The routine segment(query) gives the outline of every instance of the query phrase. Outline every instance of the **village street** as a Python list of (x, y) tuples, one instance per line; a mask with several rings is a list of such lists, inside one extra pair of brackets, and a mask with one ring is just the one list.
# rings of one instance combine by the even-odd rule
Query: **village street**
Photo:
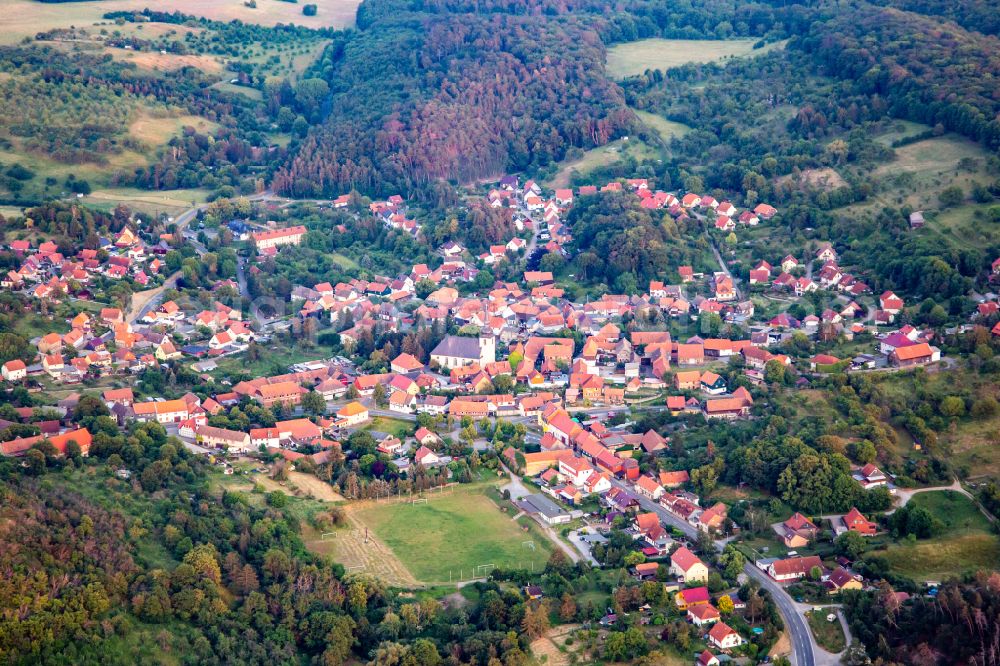
[[(822, 666), (829, 663), (836, 663), (836, 659), (827, 663), (824, 656), (829, 654), (819, 648), (815, 641), (803, 615), (803, 610), (779, 584), (751, 562), (747, 562), (744, 568), (744, 572), (771, 593), (782, 617), (792, 645), (791, 661), (796, 666)], [(697, 528), (680, 519), (664, 507), (650, 499), (634, 492), (630, 485), (618, 479), (612, 479), (612, 485), (628, 493), (637, 500), (644, 510), (656, 513), (662, 522), (679, 530), (692, 540), (696, 539), (698, 534)], [(715, 545), (720, 552), (725, 546), (725, 540), (718, 540)]]

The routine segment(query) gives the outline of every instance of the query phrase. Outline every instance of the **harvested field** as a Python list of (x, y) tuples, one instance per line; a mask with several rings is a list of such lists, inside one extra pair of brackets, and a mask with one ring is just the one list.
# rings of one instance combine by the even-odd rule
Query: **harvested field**
[(418, 587), (419, 583), (390, 549), (360, 522), (349, 506), (347, 512), (348, 526), (335, 531), (325, 538), (313, 530), (307, 533), (304, 529), (304, 538), (309, 549), (320, 554), (329, 556), (332, 560), (343, 565), (348, 573), (364, 573), (375, 576), (389, 585), (403, 587)]
[[(63, 3), (40, 3), (33, 0), (0, 0), (0, 43), (12, 44), (43, 31), (71, 26), (88, 27), (100, 23), (114, 27), (112, 23), (102, 18), (105, 13), (113, 11), (138, 11), (151, 6), (158, 9), (157, 4), (144, 0), (92, 0)], [(249, 23), (271, 26), (280, 23), (293, 23), (312, 28), (333, 27), (338, 28), (354, 26), (359, 0), (312, 0), (318, 10), (316, 16), (305, 16), (302, 12), (302, 4), (272, 0), (258, 0), (256, 9), (244, 5), (243, 0), (177, 0), (169, 4), (169, 9), (224, 22), (236, 19)]]
[(207, 74), (217, 74), (222, 72), (224, 68), (222, 62), (215, 56), (206, 55), (161, 53), (157, 51), (138, 51), (115, 48), (108, 48), (107, 51), (115, 60), (132, 63), (142, 69), (153, 71), (170, 72), (186, 67), (194, 67)]
[(561, 651), (560, 647), (564, 647), (565, 641), (580, 625), (572, 624), (570, 625), (562, 625), (549, 629), (544, 636), (531, 642), (531, 652), (539, 661), (549, 666), (566, 666), (570, 663), (569, 652)]

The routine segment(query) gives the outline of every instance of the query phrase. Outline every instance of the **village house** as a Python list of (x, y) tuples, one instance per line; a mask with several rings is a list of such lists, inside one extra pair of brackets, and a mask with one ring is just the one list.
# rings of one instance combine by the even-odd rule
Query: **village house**
[(23, 381), (27, 376), (27, 366), (22, 360), (16, 359), (4, 363), (2, 367), (2, 376), (5, 381), (14, 382)]
[(153, 401), (134, 403), (132, 409), (136, 419), (140, 421), (155, 421), (162, 424), (179, 422), (189, 418), (189, 404), (180, 398), (175, 400)]
[(778, 532), (787, 548), (799, 548), (807, 545), (816, 538), (819, 532), (818, 527), (807, 518), (800, 513), (797, 512), (781, 524)]
[(675, 604), (680, 611), (686, 611), (690, 608), (700, 605), (705, 605), (710, 603), (710, 595), (707, 587), (702, 586), (700, 587), (682, 589), (675, 593), (674, 598)]
[(766, 571), (773, 579), (780, 582), (784, 582), (796, 580), (806, 577), (814, 567), (822, 568), (822, 562), (818, 556), (801, 556), (775, 560), (767, 564)]
[(710, 643), (719, 649), (728, 650), (741, 646), (745, 641), (736, 631), (723, 622), (719, 621), (713, 625), (708, 634), (708, 638)]
[(719, 660), (716, 656), (706, 649), (699, 654), (696, 662), (696, 666), (719, 666), (721, 662)]
[(861, 468), (858, 472), (854, 474), (854, 478), (866, 489), (870, 489), (875, 487), (888, 485), (888, 478), (877, 466), (872, 463), (868, 463)]
[(910, 367), (926, 365), (940, 360), (940, 349), (931, 346), (925, 342), (915, 344), (894, 349), (890, 355), (891, 364), (897, 367)]
[(642, 495), (647, 497), (655, 501), (659, 499), (665, 492), (662, 486), (654, 479), (646, 475), (642, 475), (636, 481), (634, 485), (636, 491)]
[(362, 424), (369, 419), (369, 413), (368, 408), (356, 401), (347, 404), (336, 412), (338, 427), (350, 427)]
[(670, 573), (687, 584), (703, 582), (707, 582), (708, 578), (708, 568), (694, 553), (684, 546), (680, 546), (671, 556)]
[(877, 533), (878, 529), (877, 524), (868, 520), (856, 507), (852, 507), (851, 510), (840, 519), (844, 529), (858, 533), (864, 536), (872, 536)]
[(702, 604), (688, 608), (687, 613), (687, 619), (694, 625), (700, 628), (713, 624), (721, 620), (721, 614), (715, 607), (710, 604)]
[(85, 427), (58, 434), (43, 434), (27, 437), (17, 438), (0, 443), (0, 454), (10, 457), (20, 457), (26, 455), (31, 448), (44, 440), (48, 440), (54, 448), (58, 455), (65, 456), (69, 445), (73, 441), (80, 449), (80, 453), (84, 456), (88, 456), (92, 441), (92, 435)]
[(831, 595), (837, 594), (845, 590), (861, 590), (863, 586), (860, 579), (842, 567), (839, 567), (832, 572), (824, 582), (824, 585)]
[(251, 450), (251, 439), (249, 433), (205, 425), (195, 429), (195, 439), (202, 446), (226, 450), (232, 452), (245, 453)]
[(253, 397), (265, 407), (269, 407), (278, 403), (288, 406), (294, 406), (299, 404), (303, 395), (308, 391), (298, 383), (291, 381), (285, 381), (259, 386)]
[(258, 251), (279, 247), (285, 245), (299, 245), (307, 230), (304, 226), (299, 225), (281, 229), (276, 229), (252, 233), (252, 239)]

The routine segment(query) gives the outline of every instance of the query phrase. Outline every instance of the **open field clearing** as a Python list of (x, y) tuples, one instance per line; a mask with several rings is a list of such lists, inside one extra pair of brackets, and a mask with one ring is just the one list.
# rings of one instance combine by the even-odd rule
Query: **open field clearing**
[(280, 23), (292, 23), (312, 28), (334, 27), (339, 28), (353, 26), (359, 0), (312, 0), (318, 7), (317, 16), (305, 16), (302, 12), (302, 4), (270, 0), (258, 0), (255, 10), (245, 6), (242, 0), (179, 0), (170, 4), (145, 0), (106, 0), (48, 4), (27, 0), (0, 0), (0, 43), (13, 43), (42, 31), (68, 26), (84, 27), (100, 22), (107, 22), (102, 18), (105, 13), (115, 11), (140, 11), (148, 7), (161, 10), (176, 11), (226, 22), (237, 19), (245, 22), (271, 26)]
[(545, 635), (531, 642), (531, 652), (539, 662), (551, 666), (568, 666), (570, 662), (570, 656), (564, 642), (581, 626), (572, 624), (553, 627), (546, 631)]
[(251, 63), (263, 67), (272, 76), (284, 76), (292, 80), (296, 79), (320, 58), (329, 41), (324, 39), (301, 40), (292, 49), (269, 47), (259, 45), (255, 46), (249, 54), (245, 54), (239, 61)]
[[(953, 134), (947, 134), (895, 148), (896, 158), (878, 167), (867, 176), (877, 183), (877, 191), (867, 201), (836, 210), (848, 215), (879, 211), (884, 207), (898, 208), (905, 205), (915, 210), (933, 210), (941, 208), (938, 196), (946, 187), (959, 186), (968, 198), (974, 183), (987, 184), (995, 180), (995, 174), (988, 173), (987, 162), (989, 155), (979, 144)], [(952, 215), (957, 209), (942, 211), (941, 217)], [(935, 224), (930, 221), (925, 228), (935, 229)]]
[(288, 486), (296, 488), (306, 495), (322, 501), (331, 502), (341, 502), (346, 501), (344, 497), (334, 491), (331, 485), (311, 474), (307, 474), (300, 472), (288, 471)]
[(199, 116), (192, 115), (170, 116), (160, 117), (144, 112), (139, 114), (129, 127), (129, 133), (136, 139), (153, 147), (159, 147), (181, 133), (184, 127), (192, 127), (202, 134), (214, 133), (218, 128), (218, 124)]
[(875, 140), (886, 146), (890, 146), (893, 142), (916, 135), (931, 129), (929, 126), (911, 121), (894, 119), (889, 130), (877, 136)]
[(987, 479), (1000, 480), (1000, 415), (982, 421), (964, 424), (953, 436), (949, 436), (952, 453), (951, 460), (957, 467), (967, 469), (966, 478), (972, 481), (979, 481)]
[(684, 136), (691, 131), (690, 127), (682, 123), (671, 121), (658, 115), (644, 111), (634, 110), (634, 112), (644, 123), (657, 132), (665, 143), (669, 143), (672, 138)]
[(211, 87), (215, 89), (230, 93), (239, 94), (254, 100), (259, 100), (263, 99), (263, 94), (257, 89), (230, 83), (229, 81), (214, 83)]
[(574, 172), (585, 175), (598, 168), (612, 164), (629, 155), (641, 160), (655, 153), (652, 148), (640, 140), (632, 139), (619, 139), (603, 146), (586, 151), (578, 158), (564, 160), (560, 165), (559, 171), (545, 184), (552, 188), (560, 188), (569, 186)]
[(775, 42), (758, 49), (753, 48), (755, 40), (744, 39), (736, 40), (692, 40), (651, 38), (617, 45), (608, 50), (606, 69), (610, 77), (618, 79), (641, 74), (648, 69), (659, 69), (664, 70), (690, 63), (706, 63), (733, 57), (741, 57), (760, 54), (776, 48), (784, 48), (784, 42)]
[(956, 135), (945, 135), (912, 143), (895, 149), (896, 157), (892, 162), (881, 166), (875, 170), (874, 175), (883, 175), (902, 172), (925, 176), (936, 175), (956, 168), (960, 160), (967, 158), (975, 159), (987, 157), (986, 152), (979, 144)]
[(347, 573), (364, 573), (378, 578), (388, 585), (409, 588), (421, 585), (390, 548), (362, 523), (357, 518), (349, 507), (347, 513), (348, 526), (329, 533), (320, 533), (308, 527), (303, 528), (303, 538), (308, 548), (312, 551), (328, 557), (344, 566)]
[(503, 512), (485, 493), (486, 489), (482, 484), (471, 487), (450, 487), (441, 495), (436, 491), (428, 493), (426, 502), (414, 504), (405, 501), (357, 503), (348, 507), (348, 515), (360, 525), (365, 526), (394, 553), (415, 578), (424, 582), (443, 583), (487, 575), (491, 567), (529, 567), (533, 561), (536, 571), (545, 565), (553, 546), (537, 532), (524, 532), (520, 521), (531, 522), (527, 517), (512, 521), (512, 514)]
[(838, 654), (846, 648), (846, 640), (839, 619), (835, 618), (832, 622), (827, 620), (827, 616), (833, 611), (829, 609), (824, 609), (806, 612), (806, 617), (811, 630), (818, 644), (827, 651), (833, 654)]
[(344, 502), (345, 498), (333, 490), (332, 486), (313, 475), (292, 471), (287, 471), (287, 481), (280, 482), (258, 473), (254, 478), (254, 482), (262, 486), (268, 491), (279, 491), (294, 497), (302, 497), (314, 499), (326, 502)]
[(220, 74), (224, 69), (224, 65), (217, 56), (208, 55), (160, 53), (159, 51), (138, 51), (109, 47), (105, 51), (111, 54), (115, 60), (132, 63), (141, 69), (164, 72), (170, 72), (186, 67), (193, 67), (200, 70), (206, 74)]
[[(847, 184), (843, 178), (837, 171), (830, 167), (825, 168), (807, 169), (800, 172), (797, 183), (804, 186), (821, 189), (827, 191), (836, 189)], [(777, 179), (778, 184), (791, 183), (796, 182), (795, 178), (792, 174), (788, 174)]]
[(1000, 537), (992, 532), (990, 523), (970, 499), (953, 491), (935, 491), (915, 495), (911, 502), (927, 509), (945, 525), (943, 531), (933, 538), (910, 543), (902, 542), (891, 545), (885, 550), (871, 553), (888, 559), (893, 569), (917, 580), (939, 581), (948, 577), (983, 569), (994, 568), (1000, 560)]
[(203, 203), (206, 199), (208, 191), (199, 189), (187, 189), (156, 191), (146, 191), (133, 188), (109, 188), (102, 190), (98, 190), (82, 198), (83, 202), (92, 205), (109, 205), (113, 206), (120, 202), (131, 206), (135, 209), (164, 212), (179, 212), (191, 208), (192, 200), (196, 203)]

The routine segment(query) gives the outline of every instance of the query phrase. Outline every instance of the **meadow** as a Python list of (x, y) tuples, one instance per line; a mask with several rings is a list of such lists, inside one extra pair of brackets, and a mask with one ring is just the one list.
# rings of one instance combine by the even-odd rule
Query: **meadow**
[(939, 581), (962, 574), (995, 567), (1000, 560), (1000, 541), (989, 522), (972, 500), (954, 491), (934, 491), (915, 495), (910, 501), (929, 510), (944, 526), (942, 532), (932, 538), (913, 542), (903, 541), (890, 545), (884, 550), (871, 553), (885, 558), (896, 571), (917, 580)]
[[(334, 27), (341, 28), (353, 26), (359, 0), (311, 0), (318, 8), (317, 15), (310, 17), (302, 14), (302, 4), (271, 0), (258, 0), (256, 8), (245, 7), (242, 0), (179, 0), (169, 3), (169, 10), (226, 22), (234, 20), (269, 26), (279, 23), (292, 23), (312, 28)], [(102, 18), (105, 13), (116, 11), (140, 11), (148, 7), (162, 9), (161, 5), (144, 0), (96, 0), (53, 4), (41, 3), (30, 0), (0, 0), (0, 44), (12, 44), (41, 31), (72, 26), (84, 27), (98, 23), (113, 25)]]
[[(876, 184), (875, 192), (866, 202), (838, 209), (842, 214), (855, 215), (876, 213), (883, 208), (908, 206), (913, 210), (933, 211), (941, 208), (938, 196), (946, 187), (959, 186), (968, 198), (973, 184), (988, 184), (997, 177), (988, 166), (989, 153), (976, 143), (954, 134), (945, 134), (894, 148), (895, 158), (868, 172), (858, 174)], [(915, 134), (926, 127), (912, 123), (903, 125), (886, 136), (896, 139)], [(942, 217), (955, 223), (954, 213), (962, 207), (942, 210)], [(938, 226), (931, 221), (925, 228), (933, 230)], [(967, 212), (977, 209), (970, 203)]]
[(675, 137), (679, 138), (684, 136), (691, 131), (690, 127), (682, 123), (669, 120), (661, 116), (649, 112), (632, 109), (636, 116), (657, 133), (662, 141), (666, 144)]
[(844, 650), (846, 646), (846, 640), (840, 622), (836, 619), (832, 622), (827, 621), (827, 615), (833, 611), (829, 609), (807, 611), (806, 616), (811, 630), (818, 644), (824, 649), (832, 654), (836, 654)]
[(97, 190), (81, 198), (82, 202), (96, 209), (109, 210), (122, 202), (137, 211), (151, 216), (161, 213), (176, 214), (189, 209), (195, 204), (205, 203), (209, 194), (209, 190), (199, 189), (185, 189), (154, 191), (147, 191), (134, 188), (117, 187)]
[(536, 529), (526, 532), (521, 527), (531, 520), (525, 517), (514, 522), (510, 513), (504, 513), (486, 493), (488, 486), (478, 484), (471, 486), (452, 487), (439, 496), (437, 491), (428, 494), (427, 503), (389, 502), (385, 503), (369, 502), (352, 506), (350, 512), (361, 524), (371, 529), (381, 542), (387, 545), (417, 580), (427, 582), (449, 582), (487, 574), (491, 565), (510, 568), (534, 566), (536, 571), (543, 567), (553, 547)]
[(574, 176), (579, 175), (585, 175), (599, 168), (608, 166), (629, 156), (633, 157), (639, 160), (644, 159), (654, 154), (655, 150), (641, 140), (623, 138), (584, 152), (582, 155), (564, 160), (559, 163), (557, 173), (544, 183), (549, 188), (561, 188), (570, 186)]
[(735, 40), (694, 40), (650, 38), (617, 45), (608, 50), (606, 69), (611, 78), (619, 79), (644, 73), (648, 69), (659, 69), (663, 70), (691, 63), (706, 63), (730, 58), (761, 54), (773, 49), (784, 47), (784, 42), (776, 42), (754, 50), (754, 40), (743, 39)]

